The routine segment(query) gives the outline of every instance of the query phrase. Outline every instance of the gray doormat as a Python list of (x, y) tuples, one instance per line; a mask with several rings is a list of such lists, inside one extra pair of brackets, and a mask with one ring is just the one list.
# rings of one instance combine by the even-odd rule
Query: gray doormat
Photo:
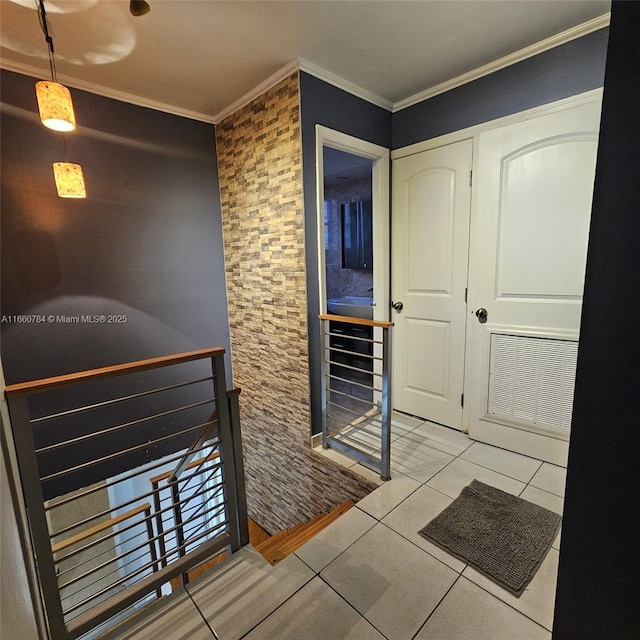
[(556, 535), (561, 519), (558, 514), (474, 479), (471, 484), (462, 490), (459, 497), (423, 528), (418, 533), (476, 569), (516, 596), (521, 595), (544, 559)]

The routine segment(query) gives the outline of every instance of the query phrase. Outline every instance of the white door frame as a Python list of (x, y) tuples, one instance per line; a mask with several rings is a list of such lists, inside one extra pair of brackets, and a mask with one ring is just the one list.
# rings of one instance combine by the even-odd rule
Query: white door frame
[(329, 147), (372, 160), (372, 205), (373, 227), (373, 319), (384, 321), (389, 320), (390, 270), (390, 241), (389, 204), (390, 154), (389, 149), (316, 124), (316, 169), (318, 268), (320, 313), (327, 314), (326, 289), (325, 242), (324, 233), (324, 190), (323, 147)]

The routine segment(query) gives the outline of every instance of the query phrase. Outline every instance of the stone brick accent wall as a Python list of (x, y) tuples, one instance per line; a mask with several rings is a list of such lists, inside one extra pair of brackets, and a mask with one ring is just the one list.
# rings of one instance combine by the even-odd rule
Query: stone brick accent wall
[(310, 451), (310, 401), (304, 231), (303, 222), (302, 171), (298, 76), (297, 72), (227, 118), (216, 127), (234, 383), (243, 389), (240, 397), (249, 515), (270, 533), (286, 528), (333, 508), (348, 499), (358, 500), (373, 489), (373, 484)]

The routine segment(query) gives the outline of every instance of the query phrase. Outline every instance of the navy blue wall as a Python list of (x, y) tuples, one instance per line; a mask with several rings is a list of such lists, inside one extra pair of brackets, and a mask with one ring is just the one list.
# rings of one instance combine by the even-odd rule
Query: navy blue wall
[[(212, 346), (230, 349), (214, 126), (78, 91), (72, 90), (79, 129), (66, 136), (68, 159), (83, 165), (88, 196), (86, 200), (60, 199), (56, 194), (51, 165), (65, 156), (61, 134), (47, 130), (38, 120), (33, 78), (2, 70), (1, 183), (2, 361), (7, 384)], [(61, 322), (60, 317), (115, 315), (119, 322), (99, 324)], [(20, 316), (41, 316), (42, 322), (20, 322)]]
[(214, 126), (73, 90), (73, 98), (80, 129), (66, 136), (69, 160), (83, 164), (88, 196), (86, 200), (60, 199), (56, 194), (51, 164), (64, 156), (62, 137), (39, 124), (33, 78), (2, 70), (1, 186), (2, 278), (1, 314), (7, 316), (38, 313), (72, 316), (80, 314), (127, 315), (126, 324), (66, 326), (60, 322), (27, 325), (10, 321), (2, 322), (2, 360), (7, 384), (214, 345), (229, 346), (228, 322)]
[(602, 29), (585, 36), (549, 50), (474, 81), (397, 112), (393, 116), (392, 145), (396, 149), (448, 133), (601, 87), (603, 83), (608, 33), (608, 29)]
[(321, 430), (321, 409), (319, 402), (321, 392), (320, 369), (320, 328), (318, 319), (319, 309), (317, 234), (315, 125), (318, 124), (387, 148), (391, 147), (391, 112), (352, 95), (304, 72), (300, 72), (300, 85), (305, 228), (309, 336), (309, 353), (311, 380), (313, 434)]

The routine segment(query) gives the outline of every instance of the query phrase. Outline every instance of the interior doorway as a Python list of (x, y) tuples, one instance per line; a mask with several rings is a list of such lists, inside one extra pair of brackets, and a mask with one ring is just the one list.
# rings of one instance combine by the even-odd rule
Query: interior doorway
[(321, 126), (316, 125), (316, 173), (317, 183), (319, 306), (321, 313), (333, 312), (339, 315), (350, 315), (368, 312), (368, 317), (377, 320), (389, 320), (389, 150), (385, 148)]

